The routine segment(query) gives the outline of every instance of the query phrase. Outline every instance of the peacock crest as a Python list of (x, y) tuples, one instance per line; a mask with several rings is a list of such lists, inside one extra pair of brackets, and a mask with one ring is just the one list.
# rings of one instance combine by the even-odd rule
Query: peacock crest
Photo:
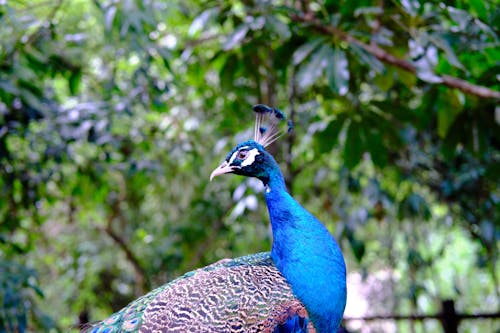
[[(280, 123), (286, 120), (286, 117), (284, 113), (278, 109), (261, 104), (257, 105), (253, 106), (253, 110), (256, 114), (256, 119), (254, 133), (254, 141), (260, 144), (265, 148), (274, 142), (286, 132), (280, 127)], [(294, 127), (290, 119), (287, 123), (288, 127), (287, 132), (291, 132)]]

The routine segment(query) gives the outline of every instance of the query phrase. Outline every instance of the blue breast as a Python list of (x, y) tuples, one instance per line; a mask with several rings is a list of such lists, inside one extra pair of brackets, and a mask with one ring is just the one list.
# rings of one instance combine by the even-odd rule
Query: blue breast
[(306, 307), (313, 323), (319, 333), (336, 332), (342, 318), (346, 301), (346, 270), (344, 260), (340, 248), (323, 224), (305, 209), (287, 193), (281, 173), (278, 173), (271, 177), (266, 189), (266, 200), (270, 216), (274, 240), (271, 255), (275, 264), (290, 284), (293, 291)]

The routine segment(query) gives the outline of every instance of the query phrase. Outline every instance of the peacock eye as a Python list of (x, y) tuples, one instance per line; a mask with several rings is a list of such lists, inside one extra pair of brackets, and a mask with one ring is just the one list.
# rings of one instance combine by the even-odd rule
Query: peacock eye
[(245, 159), (247, 157), (248, 153), (248, 151), (244, 150), (240, 151), (239, 150), (237, 157), (239, 159)]

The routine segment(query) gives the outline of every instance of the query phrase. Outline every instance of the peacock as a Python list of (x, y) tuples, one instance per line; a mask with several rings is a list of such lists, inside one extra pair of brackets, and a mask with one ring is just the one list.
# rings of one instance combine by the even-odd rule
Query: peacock
[(277, 109), (260, 104), (252, 107), (256, 114), (254, 139), (240, 143), (231, 150), (222, 164), (211, 173), (210, 180), (217, 176), (229, 173), (258, 178), (265, 186), (265, 196), (272, 229), (273, 242), (271, 252), (259, 253), (233, 259), (224, 259), (208, 266), (187, 273), (139, 298), (112, 316), (85, 329), (89, 333), (134, 332), (242, 332), (295, 333), (304, 332), (329, 333), (336, 332), (341, 322), (346, 302), (346, 270), (343, 255), (337, 243), (323, 224), (297, 202), (287, 191), (284, 179), (277, 162), (265, 148), (275, 141), (284, 132), (279, 125), (285, 118), (284, 113)]

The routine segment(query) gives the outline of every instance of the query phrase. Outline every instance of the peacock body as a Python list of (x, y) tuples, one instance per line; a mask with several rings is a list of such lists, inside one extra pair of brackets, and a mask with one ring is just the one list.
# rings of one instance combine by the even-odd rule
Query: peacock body
[[(119, 312), (91, 327), (86, 331), (93, 333), (129, 332), (249, 332), (290, 333), (308, 332), (327, 333), (335, 332), (340, 325), (346, 301), (346, 271), (343, 257), (339, 247), (324, 225), (298, 203), (287, 191), (282, 174), (276, 161), (264, 148), (279, 137), (278, 123), (285, 118), (281, 111), (257, 104), (253, 109), (257, 114), (254, 139), (238, 144), (227, 156), (224, 162), (213, 171), (210, 178), (227, 173), (259, 178), (265, 184), (265, 196), (273, 233), (273, 245), (270, 253), (260, 253), (234, 259), (226, 259), (186, 274), (138, 299)], [(265, 117), (269, 117), (269, 126), (264, 128), (261, 123)]]

